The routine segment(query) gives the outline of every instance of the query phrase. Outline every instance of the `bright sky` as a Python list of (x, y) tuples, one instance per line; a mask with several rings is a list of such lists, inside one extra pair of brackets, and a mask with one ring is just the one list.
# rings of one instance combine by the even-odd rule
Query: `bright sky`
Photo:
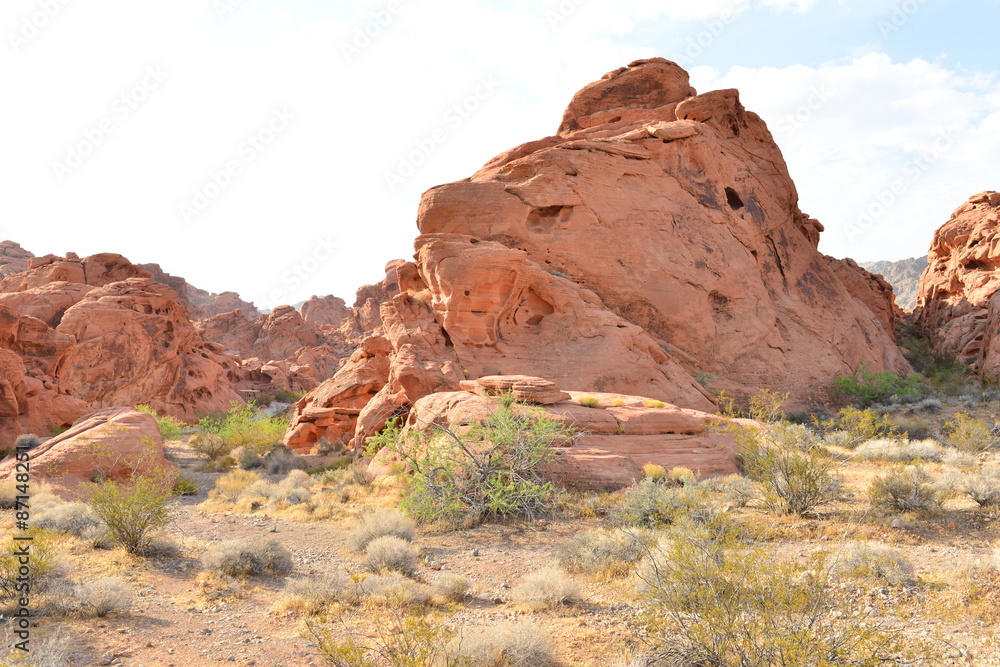
[(152, 262), (206, 290), (234, 290), (265, 307), (333, 292), (351, 303), (357, 286), (381, 280), (387, 260), (411, 257), (419, 195), (434, 185), (467, 177), (500, 151), (554, 132), (574, 91), (636, 58), (664, 56), (687, 67), (699, 92), (736, 86), (746, 106), (766, 119), (790, 166), (805, 211), (825, 223), (822, 251), (863, 261), (924, 255), (934, 230), (971, 194), (999, 187), (996, 170), (1000, 148), (1000, 84), (995, 29), (1000, 23), (1000, 0), (346, 0), (4, 0), (0, 13), (0, 86), (5, 98), (0, 117), (0, 234), (37, 254), (117, 252), (136, 262)]

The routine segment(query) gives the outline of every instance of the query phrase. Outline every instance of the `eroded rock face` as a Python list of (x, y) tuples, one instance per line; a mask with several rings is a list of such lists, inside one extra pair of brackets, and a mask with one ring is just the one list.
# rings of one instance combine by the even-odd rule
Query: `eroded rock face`
[(259, 314), (253, 304), (242, 300), (237, 293), (229, 291), (216, 294), (198, 288), (191, 285), (182, 277), (172, 275), (163, 271), (159, 264), (142, 264), (138, 266), (147, 271), (154, 280), (168, 286), (178, 294), (180, 302), (184, 305), (193, 320), (200, 320), (239, 309), (250, 317), (255, 317)]
[(914, 317), (915, 326), (924, 334), (933, 337), (939, 349), (969, 363), (973, 370), (992, 376), (1000, 375), (1000, 300), (997, 296), (1000, 285), (1000, 251), (996, 250), (1000, 242), (1000, 193), (991, 191), (975, 195), (953, 213), (950, 219), (935, 234), (928, 255), (928, 266), (921, 277)]
[(0, 243), (0, 278), (5, 278), (28, 269), (28, 260), (34, 257), (33, 253), (24, 249), (16, 242), (5, 240)]
[(191, 323), (175, 292), (150, 278), (133, 278), (94, 289), (64, 314), (56, 330), (75, 339), (76, 343), (59, 376), (73, 386), (75, 394), (95, 406), (133, 405), (146, 402), (158, 410), (189, 420), (201, 413), (223, 411), (240, 399), (229, 379), (226, 366), (234, 362), (204, 340)]
[[(565, 400), (540, 406), (547, 415), (574, 428), (581, 435), (558, 447), (556, 460), (546, 468), (545, 477), (564, 487), (597, 491), (625, 488), (643, 477), (642, 467), (648, 462), (669, 469), (678, 466), (688, 467), (702, 478), (736, 473), (736, 447), (730, 439), (709, 427), (726, 421), (716, 415), (665, 404), (661, 407), (644, 407), (649, 398), (601, 393), (585, 395), (598, 400), (594, 408), (579, 404), (584, 393), (570, 391)], [(458, 425), (485, 421), (498, 408), (498, 399), (485, 395), (494, 389), (496, 381), (490, 377), (464, 384), (464, 391), (437, 393), (423, 397), (414, 404), (403, 432), (424, 430), (434, 424), (454, 428)], [(385, 472), (393, 454), (384, 450), (373, 461), (370, 468), (377, 473)], [(520, 378), (522, 384), (545, 384), (557, 393), (558, 387), (540, 378)]]
[[(372, 409), (379, 414), (409, 405), (429, 392), (455, 390), (454, 378), (471, 379), (489, 375), (536, 375), (585, 391), (649, 396), (673, 404), (711, 412), (713, 395), (696, 380), (712, 377), (710, 389), (745, 395), (763, 387), (790, 392), (793, 403), (803, 404), (824, 399), (835, 378), (852, 373), (863, 358), (871, 369), (905, 373), (911, 370), (894, 342), (895, 312), (888, 285), (848, 260), (834, 260), (816, 251), (822, 225), (798, 210), (796, 192), (780, 152), (761, 118), (744, 108), (735, 89), (696, 95), (681, 67), (662, 59), (652, 59), (612, 72), (574, 96), (556, 135), (507, 150), (470, 178), (428, 190), (419, 207), (415, 262), (389, 265), (385, 282), (371, 294), (383, 294), (374, 331), (392, 341), (391, 374), (419, 371), (426, 381), (384, 388)], [(362, 442), (372, 431), (359, 419), (356, 436)]]
[(332, 295), (322, 297), (312, 296), (298, 308), (304, 321), (317, 324), (324, 324), (339, 328), (348, 314), (348, 309), (343, 299)]
[[(48, 440), (30, 452), (32, 480), (46, 480), (68, 495), (72, 495), (80, 484), (98, 479), (125, 480), (136, 474), (169, 473), (175, 469), (164, 457), (161, 435), (155, 420), (151, 415), (128, 408), (112, 408), (90, 413), (65, 432)], [(0, 480), (14, 473), (15, 460), (8, 460), (0, 464)]]

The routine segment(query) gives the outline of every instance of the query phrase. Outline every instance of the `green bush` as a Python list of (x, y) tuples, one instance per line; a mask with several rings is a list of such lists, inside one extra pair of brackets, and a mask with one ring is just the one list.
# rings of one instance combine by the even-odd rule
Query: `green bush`
[(659, 638), (659, 646), (649, 655), (645, 664), (666, 665), (749, 665), (764, 667), (832, 667), (841, 665), (872, 666), (897, 663), (918, 657), (923, 646), (881, 629), (858, 609), (840, 605), (834, 598), (821, 561), (804, 564), (784, 562), (765, 550), (745, 548), (735, 532), (721, 534), (687, 523), (675, 526), (662, 546), (639, 569), (643, 601), (647, 607), (646, 624), (652, 638)]
[(208, 457), (209, 461), (216, 461), (230, 453), (233, 448), (221, 434), (212, 432), (201, 432), (191, 441), (190, 446), (193, 450)]
[(476, 521), (506, 517), (538, 518), (547, 512), (556, 495), (553, 485), (542, 479), (539, 469), (554, 458), (553, 446), (572, 438), (572, 429), (550, 418), (542, 410), (516, 405), (512, 396), (504, 396), (495, 412), (483, 423), (470, 427), (461, 434), (453, 429), (433, 425), (422, 433), (402, 437), (397, 423), (393, 422), (365, 450), (370, 453), (386, 445), (409, 465), (408, 484), (401, 507), (420, 521)]
[(145, 404), (135, 405), (135, 409), (151, 415), (155, 418), (163, 440), (168, 441), (176, 440), (180, 438), (182, 431), (187, 425), (181, 420), (175, 417), (167, 415), (162, 416), (158, 415), (157, 411), (150, 406)]
[(835, 444), (843, 447), (852, 449), (862, 443), (871, 440), (881, 438), (898, 438), (898, 427), (891, 422), (887, 417), (871, 409), (858, 409), (851, 406), (847, 406), (839, 411), (836, 418), (824, 421), (817, 421), (817, 426), (830, 435), (840, 434), (841, 436)]
[(835, 473), (837, 462), (815, 444), (813, 436), (795, 425), (777, 423), (764, 430), (747, 429), (743, 438), (743, 446), (738, 455), (738, 460), (746, 476), (760, 485), (764, 501), (773, 511), (785, 514), (805, 515), (821, 505), (836, 499), (839, 495), (841, 485), (839, 477)]
[(258, 456), (263, 456), (281, 443), (288, 428), (288, 420), (283, 416), (268, 416), (258, 413), (253, 401), (241, 405), (235, 404), (222, 416), (206, 416), (199, 420), (198, 425), (204, 432), (218, 434), (231, 449), (242, 448)]
[(151, 532), (170, 523), (173, 518), (170, 503), (173, 498), (173, 479), (163, 474), (137, 476), (126, 482), (107, 481), (89, 485), (89, 504), (95, 515), (103, 521), (113, 539), (132, 554), (143, 554), (148, 546)]
[(856, 374), (839, 378), (834, 381), (834, 386), (837, 392), (852, 398), (865, 406), (877, 403), (884, 403), (889, 401), (894, 397), (901, 399), (916, 398), (923, 396), (926, 392), (919, 376), (912, 373), (904, 378), (886, 371), (876, 372), (870, 372), (865, 361), (861, 359)]

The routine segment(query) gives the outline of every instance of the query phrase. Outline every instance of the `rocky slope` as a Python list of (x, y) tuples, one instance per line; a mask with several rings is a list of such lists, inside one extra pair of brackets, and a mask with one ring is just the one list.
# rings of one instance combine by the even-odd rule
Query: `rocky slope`
[(921, 278), (914, 318), (918, 331), (933, 338), (940, 350), (950, 353), (969, 363), (974, 370), (993, 376), (1000, 374), (1000, 297), (1000, 253), (997, 249), (1000, 244), (1000, 193), (991, 191), (975, 195), (953, 212), (950, 219), (935, 233), (928, 255), (928, 266)]
[(920, 276), (927, 267), (927, 258), (923, 256), (895, 261), (882, 261), (859, 263), (860, 266), (871, 273), (880, 275), (892, 286), (896, 304), (900, 308), (912, 311), (915, 306), (918, 293)]
[(390, 263), (384, 283), (369, 292), (379, 295), (379, 326), (339, 373), (298, 405), (300, 419), (307, 410), (356, 409), (356, 446), (391, 416), (429, 393), (457, 390), (461, 379), (500, 374), (538, 375), (578, 390), (648, 396), (690, 409), (713, 410), (713, 396), (698, 380), (735, 394), (766, 387), (788, 392), (803, 404), (824, 395), (835, 377), (851, 373), (862, 358), (875, 370), (909, 371), (893, 339), (895, 318), (890, 285), (848, 260), (835, 260), (816, 251), (822, 225), (798, 210), (796, 192), (781, 155), (762, 119), (743, 108), (735, 89), (697, 95), (682, 68), (661, 58), (635, 62), (582, 89), (571, 101), (557, 134), (519, 146), (497, 157), (470, 178), (428, 190), (419, 206), (415, 261)]

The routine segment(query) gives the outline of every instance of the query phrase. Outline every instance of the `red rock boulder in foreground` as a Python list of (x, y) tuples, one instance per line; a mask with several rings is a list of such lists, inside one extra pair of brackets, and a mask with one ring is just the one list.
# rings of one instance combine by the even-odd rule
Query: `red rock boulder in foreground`
[(969, 363), (973, 370), (992, 376), (1000, 376), (1000, 251), (1000, 193), (991, 191), (975, 195), (953, 213), (950, 219), (935, 233), (928, 255), (928, 266), (921, 277), (914, 316), (915, 324), (922, 333), (933, 338), (939, 349)]
[[(538, 405), (529, 393), (523, 395), (553, 418), (572, 426), (580, 435), (557, 449), (556, 459), (547, 466), (546, 477), (562, 486), (587, 490), (615, 490), (629, 486), (643, 477), (642, 467), (649, 463), (662, 466), (668, 470), (679, 465), (688, 468), (702, 478), (737, 473), (734, 444), (723, 433), (714, 431), (710, 427), (726, 420), (716, 415), (665, 404), (655, 408), (648, 398), (615, 394), (569, 392), (564, 400)], [(497, 378), (483, 378), (476, 382), (463, 383), (464, 391), (431, 394), (417, 401), (410, 412), (404, 432), (425, 430), (434, 424), (452, 428), (487, 419), (499, 406), (494, 393)], [(383, 449), (370, 465), (377, 474), (386, 471), (393, 453)], [(521, 386), (544, 386), (548, 395), (559, 391), (553, 383), (537, 378), (520, 377)], [(591, 408), (580, 403), (581, 397), (597, 399)]]
[[(148, 414), (129, 408), (109, 408), (92, 413), (81, 419), (68, 430), (30, 451), (32, 480), (49, 482), (71, 496), (80, 484), (97, 479), (125, 480), (139, 474), (171, 473), (175, 468), (164, 459), (161, 435), (155, 419)], [(0, 480), (9, 477), (15, 472), (16, 461), (11, 457), (0, 464)]]
[[(796, 405), (824, 398), (836, 377), (852, 373), (863, 358), (872, 370), (910, 371), (895, 342), (891, 288), (848, 260), (835, 260), (816, 251), (822, 226), (798, 209), (796, 191), (780, 152), (762, 119), (744, 108), (735, 89), (696, 94), (680, 66), (654, 58), (616, 70), (580, 91), (569, 104), (558, 134), (516, 147), (497, 157), (470, 178), (426, 191), (419, 209), (415, 262), (391, 264), (380, 292), (380, 325), (372, 332), (389, 340), (388, 379), (356, 419), (355, 445), (362, 443), (390, 415), (432, 392), (458, 390), (459, 381), (490, 375), (535, 375), (584, 391), (647, 396), (704, 412), (714, 410), (712, 395), (699, 381), (737, 395), (764, 387), (790, 392)], [(363, 359), (359, 359), (301, 402), (291, 433), (303, 423), (305, 408), (338, 409), (341, 395), (356, 409), (359, 393), (349, 386)]]

